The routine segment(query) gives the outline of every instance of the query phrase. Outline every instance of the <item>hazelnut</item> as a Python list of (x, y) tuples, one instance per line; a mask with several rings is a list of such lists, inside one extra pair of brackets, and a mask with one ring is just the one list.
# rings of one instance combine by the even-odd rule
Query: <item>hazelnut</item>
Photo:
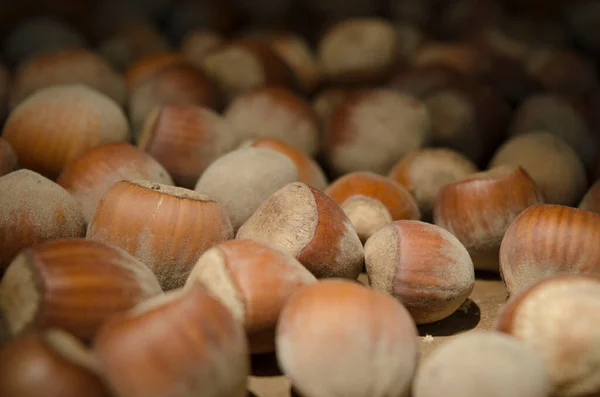
[(270, 44), (273, 49), (290, 68), (294, 74), (299, 85), (303, 92), (308, 94), (313, 92), (320, 83), (320, 69), (317, 62), (316, 57), (309, 45), (302, 37), (292, 33), (284, 33), (275, 35), (269, 39)]
[(143, 81), (130, 93), (129, 102), (129, 111), (134, 130), (138, 136), (148, 115), (157, 107), (168, 105), (196, 105), (218, 110), (221, 105), (221, 100), (214, 84), (204, 73), (190, 65), (175, 63), (160, 69)]
[(246, 397), (246, 381), (249, 371), (248, 349), (243, 327), (232, 316), (227, 309), (203, 287), (198, 282), (188, 289), (172, 291), (161, 297), (157, 297), (139, 305), (128, 313), (114, 317), (106, 323), (95, 340), (94, 348), (114, 394), (121, 396), (163, 397), (167, 396), (190, 397), (200, 396), (215, 397)]
[(67, 24), (61, 20), (50, 17), (35, 17), (21, 21), (7, 36), (4, 42), (4, 53), (9, 60), (14, 64), (18, 64), (25, 61), (30, 57), (36, 54), (64, 49), (82, 48), (86, 46), (86, 42), (82, 35)]
[(338, 88), (328, 88), (318, 93), (314, 98), (311, 105), (312, 105), (313, 111), (322, 126), (326, 125), (336, 108), (345, 101), (350, 94), (349, 90)]
[(433, 397), (443, 395), (449, 397), (477, 397), (481, 396), (496, 397), (512, 396), (529, 397), (547, 397), (550, 392), (550, 378), (544, 362), (533, 349), (517, 340), (501, 333), (489, 331), (479, 331), (457, 336), (444, 343), (427, 358), (418, 368), (412, 391), (413, 397)]
[(420, 148), (429, 142), (431, 135), (431, 118), (425, 105), (414, 97), (398, 93), (389, 89), (357, 90), (337, 107), (326, 126), (324, 154), (326, 164), (333, 174), (338, 176), (352, 171), (369, 171), (385, 175), (398, 160), (411, 151)]
[(208, 53), (203, 60), (203, 68), (211, 78), (215, 80), (229, 102), (246, 91), (266, 85), (291, 88), (295, 85), (293, 73), (289, 67), (268, 44), (257, 40), (244, 40), (238, 39), (229, 42)]
[(440, 189), (446, 185), (461, 180), (478, 171), (477, 166), (465, 156), (453, 150), (445, 148), (426, 148), (416, 150), (403, 157), (390, 171), (389, 177), (402, 184), (415, 199), (424, 219), (431, 218), (436, 197)]
[(39, 54), (30, 58), (16, 70), (11, 90), (11, 107), (13, 108), (33, 93), (41, 89), (60, 84), (82, 84), (90, 87), (106, 95), (122, 106), (126, 103), (127, 90), (122, 76), (116, 72), (108, 62), (93, 52), (83, 49), (72, 49)]
[(345, 175), (333, 182), (324, 192), (339, 205), (348, 217), (362, 242), (364, 243), (367, 239), (384, 225), (393, 221), (405, 219), (412, 220), (420, 220), (420, 213), (416, 202), (410, 193), (401, 185), (392, 179), (369, 172), (354, 172)]
[(18, 169), (18, 160), (16, 154), (12, 148), (7, 141), (0, 137), (0, 177), (14, 171)]
[(291, 380), (294, 387), (305, 397), (347, 396), (366, 397), (407, 396), (415, 369), (418, 355), (417, 334), (415, 325), (406, 309), (392, 298), (353, 282), (341, 280), (326, 280), (303, 288), (290, 298), (284, 307), (278, 322), (276, 336), (277, 359), (283, 371)]
[(17, 154), (20, 165), (53, 179), (61, 172), (65, 165), (89, 149), (102, 144), (128, 140), (130, 135), (127, 119), (118, 104), (108, 97), (84, 85), (58, 85), (39, 90), (18, 105), (11, 113), (4, 127), (2, 136), (10, 144)]
[(167, 105), (155, 109), (148, 117), (138, 138), (138, 147), (151, 155), (163, 165), (171, 174), (178, 185), (186, 188), (193, 189), (202, 174), (212, 162), (233, 149), (238, 142), (232, 126), (217, 113), (210, 109), (192, 105)]
[(505, 142), (495, 153), (490, 163), (490, 167), (496, 167), (502, 165), (513, 165), (522, 167), (531, 177), (542, 192), (545, 202), (551, 204), (575, 205), (582, 198), (587, 185), (585, 168), (577, 154), (564, 140), (553, 134), (541, 130), (516, 136)]
[(463, 74), (473, 76), (481, 75), (488, 72), (491, 66), (491, 60), (485, 54), (469, 43), (465, 42), (440, 42), (432, 41), (422, 44), (415, 54), (411, 62), (412, 66), (421, 67), (435, 65), (445, 66)]
[(424, 41), (424, 34), (419, 27), (414, 24), (400, 22), (395, 24), (395, 28), (398, 42), (398, 53), (399, 61), (406, 65), (412, 59)]
[(388, 294), (399, 300), (407, 309), (417, 324), (433, 323), (451, 315), (466, 301), (474, 287), (474, 272), (473, 263), (467, 251), (457, 238), (441, 227), (418, 221), (401, 220), (384, 226), (371, 236), (365, 245), (365, 261), (369, 282), (372, 289)]
[(215, 50), (224, 43), (225, 40), (222, 36), (215, 32), (204, 30), (192, 30), (185, 36), (180, 45), (180, 50), (185, 58), (193, 65), (199, 68), (203, 67), (204, 58), (211, 52)]
[(235, 231), (240, 227), (269, 196), (285, 185), (298, 180), (298, 170), (291, 159), (285, 155), (269, 149), (261, 148), (240, 148), (220, 157), (207, 168), (198, 181), (195, 190), (216, 200), (222, 205)]
[(85, 341), (91, 341), (101, 324), (110, 316), (129, 309), (140, 302), (162, 293), (161, 289), (155, 276), (146, 266), (119, 248), (98, 242), (78, 238), (76, 239), (62, 239), (43, 243), (24, 250), (12, 261), (0, 283), (0, 310), (9, 335), (15, 335), (30, 329), (60, 328)]
[(98, 51), (105, 58), (116, 68), (123, 71), (127, 70), (132, 64), (141, 58), (148, 55), (163, 53), (170, 48), (165, 39), (149, 22), (143, 21), (136, 21), (131, 23), (127, 23), (122, 26), (110, 36), (104, 39), (100, 44)]
[(423, 100), (436, 92), (455, 86), (463, 86), (467, 84), (468, 78), (461, 73), (445, 65), (435, 64), (422, 66), (415, 66), (402, 69), (390, 80), (389, 85), (392, 88), (403, 93), (414, 96)]
[(277, 151), (285, 155), (294, 162), (298, 171), (298, 177), (299, 181), (320, 190), (325, 190), (329, 184), (323, 171), (317, 162), (302, 151), (279, 140), (271, 138), (257, 138), (248, 140), (242, 143), (242, 147), (250, 147), (263, 148)]
[(524, 210), (533, 205), (543, 203), (543, 197), (539, 189), (533, 180), (521, 167), (507, 166), (500, 166), (483, 172), (473, 174), (462, 180), (446, 185), (440, 189), (434, 207), (434, 220), (435, 224), (451, 232), (468, 249), (476, 270), (499, 271), (499, 249), (505, 233), (515, 218)]
[(138, 59), (128, 67), (125, 73), (125, 77), (129, 93), (134, 92), (143, 82), (154, 77), (155, 74), (170, 66), (185, 64), (185, 59), (180, 54), (175, 52), (165, 51), (166, 52), (155, 53), (143, 56)]
[(497, 329), (514, 337), (530, 347), (543, 358), (550, 375), (552, 387), (551, 395), (570, 397), (597, 395), (600, 391), (600, 369), (597, 364), (598, 360), (598, 352), (596, 346), (600, 345), (600, 335), (597, 328), (600, 321), (598, 307), (600, 303), (600, 278), (580, 275), (564, 275), (544, 279), (533, 285), (509, 301), (500, 313), (497, 324)]
[(81, 237), (85, 235), (85, 222), (78, 203), (64, 188), (32, 171), (24, 169), (0, 177), (0, 232), (0, 274), (5, 270), (19, 251), (30, 246), (50, 240), (73, 237)]
[(600, 247), (595, 243), (600, 236), (600, 215), (586, 211), (564, 206), (546, 204), (534, 206), (524, 211), (515, 219), (506, 232), (500, 250), (500, 266), (502, 277), (507, 289), (510, 294), (517, 294), (539, 279), (561, 273), (576, 274), (585, 273), (600, 274)]
[(186, 283), (186, 288), (198, 282), (203, 283), (211, 293), (229, 308), (234, 317), (244, 325), (248, 339), (251, 353), (266, 353), (274, 351), (275, 326), (284, 305), (292, 295), (305, 286), (317, 282), (316, 278), (292, 256), (266, 244), (247, 240), (232, 240), (217, 245), (202, 255), (194, 267)]
[(209, 198), (190, 190), (141, 180), (131, 182), (123, 181), (115, 183), (107, 192), (99, 203), (87, 231), (87, 238), (107, 243), (124, 249), (150, 267), (156, 275), (164, 291), (182, 287), (192, 268), (200, 256), (215, 244), (233, 238), (233, 230), (222, 206)]
[(58, 330), (49, 330), (42, 333), (28, 333), (15, 338), (0, 348), (0, 393), (5, 396), (82, 397), (109, 397), (110, 394), (100, 376), (97, 362), (94, 356), (76, 339), (68, 333)]
[(356, 279), (363, 267), (363, 248), (359, 238), (350, 221), (339, 206), (322, 192), (302, 183), (298, 182), (288, 184), (273, 194), (261, 204), (256, 211), (239, 229), (236, 238), (245, 239), (268, 243), (295, 257), (318, 278), (333, 277)]
[(594, 63), (590, 60), (579, 54), (571, 50), (545, 49), (538, 49), (528, 54), (525, 59), (525, 67), (529, 75), (545, 90), (576, 97), (583, 95), (598, 84), (598, 76), (597, 76)]
[(229, 106), (224, 114), (225, 119), (233, 126), (240, 141), (245, 139), (263, 137), (276, 138), (310, 155), (315, 155), (319, 148), (319, 126), (318, 121), (311, 108), (303, 99), (282, 88), (272, 87), (264, 87), (249, 91), (237, 97)]
[(399, 54), (397, 33), (392, 24), (381, 18), (352, 18), (334, 24), (321, 38), (318, 44), (318, 62), (324, 79), (336, 83), (375, 83), (385, 81), (396, 66)]
[(90, 221), (100, 200), (113, 184), (122, 180), (134, 180), (141, 179), (163, 184), (172, 185), (173, 181), (167, 171), (151, 156), (125, 142), (119, 142), (98, 146), (89, 150), (68, 164), (58, 177), (57, 182), (79, 201), (86, 222)]
[(600, 214), (600, 180), (597, 180), (590, 188), (585, 195), (579, 205), (579, 209), (580, 209)]
[(510, 127), (510, 132), (512, 136), (543, 130), (561, 138), (576, 151), (578, 155), (586, 166), (593, 165), (598, 153), (598, 140), (589, 129), (584, 116), (568, 101), (564, 98), (555, 94), (539, 94), (530, 97), (517, 109)]

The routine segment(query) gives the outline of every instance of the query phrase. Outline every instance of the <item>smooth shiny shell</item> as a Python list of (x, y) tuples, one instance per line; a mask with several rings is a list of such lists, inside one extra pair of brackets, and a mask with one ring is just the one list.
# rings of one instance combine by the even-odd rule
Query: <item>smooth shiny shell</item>
[(405, 308), (392, 298), (378, 292), (372, 291), (357, 283), (339, 280), (327, 280), (303, 288), (290, 299), (283, 309), (278, 323), (276, 339), (278, 361), (284, 373), (289, 376), (296, 389), (305, 397), (323, 397), (334, 396), (369, 397), (400, 396), (406, 395), (416, 367), (418, 352), (416, 327)]
[(431, 217), (435, 200), (440, 189), (446, 185), (463, 179), (477, 172), (477, 166), (470, 160), (461, 154), (453, 150), (444, 148), (427, 148), (414, 151), (403, 157), (390, 171), (389, 177), (402, 184), (415, 199), (424, 218)]
[(83, 237), (85, 233), (85, 222), (78, 203), (64, 188), (34, 172), (27, 170), (19, 170), (6, 175), (0, 178), (0, 234), (0, 272), (7, 268), (12, 260), (23, 249), (50, 240), (73, 237)]
[(311, 108), (303, 99), (282, 88), (272, 87), (264, 87), (252, 90), (237, 97), (229, 106), (224, 114), (225, 119), (233, 126), (240, 141), (253, 138), (274, 138), (282, 141), (310, 155), (315, 155), (319, 149), (319, 126), (318, 121)]
[(126, 142), (119, 142), (102, 145), (89, 150), (66, 166), (57, 179), (57, 183), (63, 187), (74, 197), (79, 200), (86, 221), (90, 221), (102, 196), (108, 191), (113, 184), (122, 180), (131, 181), (141, 179), (163, 184), (172, 185), (173, 181), (165, 168), (149, 155)]
[(531, 286), (509, 301), (500, 312), (497, 324), (497, 329), (514, 337), (530, 347), (543, 359), (550, 374), (552, 385), (552, 395), (569, 397), (596, 396), (600, 391), (600, 354), (597, 347), (600, 343), (600, 278), (591, 276), (577, 275), (562, 275), (544, 279)]
[(190, 397), (246, 397), (246, 379), (249, 372), (249, 364), (247, 344), (243, 327), (231, 315), (225, 307), (199, 284), (195, 284), (191, 289), (173, 291), (163, 297), (156, 298), (139, 306), (126, 315), (118, 316), (106, 323), (95, 341), (94, 348), (115, 394), (130, 397), (163, 397), (167, 396)]
[(467, 249), (471, 255), (476, 269), (498, 271), (499, 248), (505, 233), (515, 218), (524, 210), (530, 206), (543, 203), (543, 196), (531, 177), (520, 167), (505, 166), (474, 174), (463, 180), (444, 186), (438, 194), (434, 208), (434, 223), (455, 235)]
[(319, 164), (312, 158), (302, 151), (279, 140), (271, 138), (258, 138), (243, 142), (241, 146), (250, 147), (264, 148), (277, 151), (285, 155), (294, 162), (298, 170), (299, 181), (316, 188), (320, 190), (325, 190), (328, 185), (327, 179)]
[(153, 270), (165, 291), (183, 286), (192, 268), (200, 256), (215, 244), (233, 238), (233, 230), (222, 206), (214, 200), (190, 190), (140, 180), (132, 182), (122, 181), (115, 183), (102, 198), (88, 227), (87, 238), (111, 244), (124, 249)]
[(188, 64), (173, 64), (158, 71), (142, 82), (129, 94), (129, 112), (137, 136), (148, 115), (157, 107), (167, 105), (193, 105), (202, 106), (213, 109), (218, 109), (221, 105), (221, 98), (213, 82), (201, 71)]
[(465, 247), (449, 232), (437, 226), (422, 222), (405, 220), (394, 222), (383, 227), (372, 236), (365, 245), (365, 264), (371, 288), (395, 297), (406, 307), (417, 324), (433, 323), (451, 315), (466, 301), (474, 286), (474, 272), (473, 263)]
[(582, 200), (579, 206), (579, 209), (590, 211), (595, 213), (600, 214), (600, 181), (596, 181), (590, 188)]
[(34, 397), (38, 396), (51, 397), (110, 397), (109, 393), (102, 381), (89, 365), (93, 360), (89, 352), (69, 335), (61, 331), (52, 330), (42, 334), (28, 333), (15, 338), (0, 348), (0, 394), (4, 396), (21, 397)]
[(424, 104), (416, 98), (402, 94), (389, 89), (357, 90), (335, 109), (326, 127), (324, 144), (325, 162), (335, 175), (358, 171), (369, 171), (386, 175), (396, 162), (406, 154), (425, 145), (431, 139), (431, 121), (429, 113)]
[(101, 243), (78, 238), (79, 239), (63, 239), (47, 242), (22, 251), (12, 262), (0, 283), (0, 309), (10, 335), (14, 335), (28, 329), (39, 329), (60, 328), (85, 341), (91, 340), (99, 327), (108, 317), (131, 308), (142, 301), (162, 293), (161, 289), (155, 276), (146, 266), (121, 249)]
[(211, 164), (205, 171), (196, 185), (195, 190), (216, 200), (222, 205), (233, 226), (234, 230), (238, 229), (256, 210), (268, 197), (287, 184), (298, 180), (298, 171), (292, 160), (283, 154), (264, 148), (241, 148), (222, 156)]
[(384, 19), (376, 18), (352, 18), (333, 25), (321, 38), (318, 44), (318, 63), (325, 79), (334, 82), (356, 82), (360, 83), (381, 81), (387, 77), (394, 67), (398, 59), (399, 49), (398, 35), (392, 24)]
[(500, 252), (500, 267), (503, 280), (510, 294), (517, 294), (530, 285), (545, 277), (563, 273), (572, 274), (600, 274), (600, 246), (597, 242), (600, 238), (600, 215), (586, 211), (564, 206), (546, 204), (533, 206), (520, 214), (509, 227), (502, 241)]
[(253, 215), (243, 224), (236, 235), (236, 239), (247, 239), (268, 243), (295, 257), (318, 278), (333, 277), (356, 279), (363, 266), (363, 248), (359, 238), (350, 221), (339, 206), (322, 192), (299, 182), (288, 184), (280, 189), (263, 202)]
[(293, 88), (295, 84), (293, 73), (289, 67), (267, 43), (250, 40), (233, 40), (209, 53), (203, 60), (203, 68), (212, 79), (217, 82), (221, 90), (229, 102), (247, 91), (266, 85), (288, 88)]
[(503, 165), (521, 166), (531, 177), (542, 191), (545, 203), (553, 204), (574, 205), (579, 202), (586, 190), (586, 173), (584, 165), (575, 152), (564, 140), (547, 132), (539, 131), (529, 133), (514, 137), (506, 141), (495, 153), (490, 163), (491, 168)]
[(15, 74), (11, 91), (11, 107), (14, 107), (34, 92), (53, 85), (66, 84), (84, 84), (108, 96), (120, 105), (125, 105), (127, 90), (122, 76), (116, 72), (108, 62), (91, 51), (82, 49), (73, 49), (40, 54), (32, 58), (18, 68)]
[(550, 392), (550, 379), (545, 364), (533, 349), (509, 336), (490, 331), (478, 331), (455, 336), (443, 344), (422, 362), (415, 378), (412, 396), (417, 397), (437, 397), (441, 395), (448, 397), (503, 397), (507, 396), (520, 397), (547, 397)]
[(405, 219), (414, 220), (420, 219), (420, 212), (416, 202), (410, 193), (401, 185), (392, 179), (369, 172), (353, 172), (345, 175), (333, 182), (325, 192), (331, 198), (343, 209), (363, 242), (384, 225), (393, 221)]
[(89, 149), (109, 142), (127, 141), (130, 135), (128, 121), (118, 104), (108, 97), (84, 85), (59, 85), (42, 89), (30, 96), (12, 111), (4, 127), (2, 136), (13, 148), (17, 154), (21, 166), (30, 169), (50, 178), (56, 178), (65, 165)]
[(10, 145), (7, 141), (0, 137), (0, 177), (14, 171), (18, 168), (18, 160), (16, 154)]
[(151, 155), (169, 171), (178, 185), (192, 190), (205, 169), (221, 156), (234, 149), (238, 141), (232, 125), (224, 120), (222, 116), (210, 109), (192, 105), (170, 105), (157, 108), (148, 116), (138, 140), (137, 146)]
[(217, 245), (202, 255), (192, 271), (186, 283), (187, 288), (199, 281), (230, 310), (236, 319), (244, 324), (252, 354), (274, 352), (275, 327), (281, 310), (290, 297), (303, 287), (317, 282), (316, 278), (299, 262), (291, 256), (269, 245), (248, 240), (232, 240)]

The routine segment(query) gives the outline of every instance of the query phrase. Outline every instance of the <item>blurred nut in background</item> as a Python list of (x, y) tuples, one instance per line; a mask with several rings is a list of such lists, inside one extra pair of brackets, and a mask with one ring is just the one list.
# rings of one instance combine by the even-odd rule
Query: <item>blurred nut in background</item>
[(18, 160), (16, 154), (12, 148), (7, 142), (7, 141), (0, 137), (0, 177), (14, 171), (18, 168)]

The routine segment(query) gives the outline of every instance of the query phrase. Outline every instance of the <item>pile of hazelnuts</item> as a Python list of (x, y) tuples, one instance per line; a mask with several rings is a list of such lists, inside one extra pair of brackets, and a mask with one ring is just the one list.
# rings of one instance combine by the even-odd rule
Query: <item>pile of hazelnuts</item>
[[(0, 397), (246, 397), (252, 358), (271, 354), (299, 397), (600, 397), (600, 88), (597, 63), (600, 53), (600, 1), (484, 0), (33, 0), (11, 2), (0, 9), (1, 49), (0, 92)], [(462, 309), (481, 278), (495, 279), (506, 287), (494, 316), (493, 328), (457, 333), (424, 358), (419, 326), (439, 324)]]

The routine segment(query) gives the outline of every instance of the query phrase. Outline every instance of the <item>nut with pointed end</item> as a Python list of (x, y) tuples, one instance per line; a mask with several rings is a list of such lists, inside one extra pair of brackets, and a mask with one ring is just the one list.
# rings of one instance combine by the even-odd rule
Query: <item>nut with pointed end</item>
[(516, 397), (547, 397), (550, 392), (550, 378), (544, 362), (533, 349), (511, 337), (492, 331), (480, 331), (456, 336), (439, 347), (421, 365), (414, 380), (412, 396), (417, 397), (436, 397), (442, 395), (449, 397), (478, 397), (482, 396), (495, 397), (511, 396)]
[(420, 220), (420, 212), (414, 199), (404, 187), (392, 179), (369, 172), (353, 172), (345, 175), (333, 182), (325, 192), (330, 197), (342, 208), (350, 220), (359, 237), (363, 243), (374, 233), (384, 225), (393, 221), (406, 219), (411, 220)]
[(93, 354), (84, 347), (79, 341), (69, 334), (59, 330), (49, 330), (43, 333), (29, 333), (16, 337), (0, 348), (0, 394), (4, 396), (23, 397), (43, 396), (48, 397), (109, 397), (110, 393), (99, 375), (98, 363)]
[(129, 101), (129, 111), (133, 126), (137, 136), (149, 114), (157, 107), (168, 105), (194, 105), (217, 109), (221, 107), (221, 98), (213, 82), (201, 71), (186, 63), (175, 63), (162, 68), (139, 84), (130, 94)]
[(408, 392), (417, 362), (418, 352), (416, 327), (405, 308), (392, 298), (353, 282), (345, 280), (325, 280), (302, 289), (292, 297), (284, 307), (278, 323), (276, 336), (277, 358), (284, 373), (289, 376), (295, 388), (305, 397), (349, 396), (364, 397), (404, 396)]
[(11, 113), (4, 127), (2, 136), (12, 147), (18, 156), (20, 165), (50, 178), (56, 178), (67, 163), (91, 148), (105, 143), (127, 141), (130, 137), (128, 122), (123, 112), (116, 102), (103, 94), (83, 85), (59, 85), (45, 88), (33, 94), (15, 108)]
[(242, 143), (242, 147), (254, 147), (270, 149), (282, 153), (288, 157), (293, 161), (297, 168), (299, 177), (299, 181), (316, 188), (320, 190), (325, 190), (329, 184), (323, 171), (317, 162), (302, 151), (279, 140), (271, 138), (258, 138), (245, 141)]
[(579, 205), (579, 209), (580, 209), (600, 214), (600, 179), (592, 185), (584, 197)]
[(246, 92), (235, 99), (229, 106), (224, 114), (225, 119), (233, 126), (239, 141), (254, 138), (265, 137), (278, 139), (310, 155), (315, 155), (319, 148), (319, 128), (318, 121), (311, 108), (303, 99), (282, 88), (272, 87), (263, 87)]
[(91, 51), (83, 49), (73, 49), (40, 54), (30, 59), (16, 70), (11, 91), (11, 108), (16, 106), (34, 92), (53, 85), (64, 84), (84, 84), (110, 97), (121, 106), (126, 103), (127, 90), (123, 77), (115, 71), (108, 62)]
[(78, 202), (64, 188), (32, 171), (24, 169), (10, 173), (0, 178), (0, 234), (0, 274), (6, 269), (14, 258), (22, 249), (50, 240), (65, 238), (85, 236), (85, 221)]
[(36, 329), (61, 328), (85, 341), (91, 340), (102, 322), (116, 313), (128, 310), (140, 302), (162, 293), (161, 289), (155, 276), (146, 266), (121, 249), (102, 243), (81, 239), (61, 239), (48, 242), (23, 250), (12, 262), (0, 283), (0, 311), (9, 334), (15, 335), (25, 330)]
[(352, 171), (369, 171), (385, 175), (398, 160), (410, 151), (420, 148), (431, 140), (431, 118), (426, 106), (416, 98), (396, 92), (390, 89), (368, 89), (356, 91), (335, 109), (326, 127), (324, 150), (325, 161), (332, 173), (338, 176)]
[(138, 147), (151, 155), (169, 171), (179, 186), (190, 189), (194, 188), (199, 178), (209, 165), (218, 158), (233, 149), (238, 142), (232, 125), (225, 120), (217, 113), (210, 109), (192, 105), (169, 105), (157, 108), (149, 115), (138, 138)]
[(228, 102), (247, 91), (256, 88), (267, 85), (288, 88), (293, 88), (295, 84), (292, 71), (268, 44), (258, 41), (237, 39), (229, 42), (208, 53), (203, 61), (203, 68), (212, 79), (216, 81)]
[(501, 166), (482, 172), (473, 174), (465, 179), (445, 186), (439, 191), (434, 208), (434, 220), (435, 224), (451, 232), (468, 250), (476, 269), (497, 272), (499, 268), (499, 251), (501, 243), (506, 231), (517, 216), (530, 206), (543, 203), (543, 196), (535, 183), (521, 167)]
[(553, 204), (574, 205), (579, 201), (585, 192), (586, 186), (586, 169), (574, 150), (562, 139), (552, 134), (542, 131), (537, 131), (514, 137), (505, 142), (495, 153), (490, 163), (490, 167), (507, 166), (520, 166), (530, 175), (542, 192), (545, 203)]
[(246, 381), (249, 371), (249, 363), (247, 343), (242, 325), (235, 320), (226, 308), (203, 287), (198, 282), (188, 289), (172, 291), (163, 296), (149, 300), (125, 314), (114, 317), (105, 324), (95, 341), (94, 348), (113, 391), (118, 395), (133, 397), (163, 397), (167, 396), (188, 397), (242, 397), (246, 395)]
[(382, 82), (390, 75), (397, 63), (399, 52), (399, 45), (397, 33), (393, 25), (389, 22), (380, 18), (353, 18), (334, 24), (321, 38), (318, 44), (318, 60), (324, 79), (332, 82), (347, 83), (368, 83)]
[(10, 145), (7, 141), (0, 137), (0, 177), (17, 170), (18, 166), (18, 160), (16, 154)]
[(509, 294), (516, 294), (542, 278), (564, 273), (571, 274), (579, 274), (583, 273), (600, 275), (600, 247), (597, 243), (600, 238), (600, 215), (586, 211), (564, 206), (546, 204), (534, 206), (524, 211), (515, 219), (506, 232), (500, 250), (500, 270)]
[(600, 372), (598, 347), (600, 343), (600, 334), (598, 330), (600, 326), (600, 278), (591, 276), (577, 275), (562, 275), (544, 279), (531, 286), (509, 301), (499, 315), (497, 329), (522, 341), (543, 358), (550, 375), (552, 386), (551, 395), (570, 397), (597, 396), (600, 392)]
[(318, 278), (333, 277), (356, 279), (363, 266), (363, 248), (359, 238), (350, 221), (339, 206), (322, 192), (305, 184), (297, 182), (288, 184), (269, 197), (244, 224), (237, 233), (236, 239), (247, 239), (269, 243), (295, 257)]
[[(585, 165), (589, 167), (594, 164), (598, 152), (598, 140), (590, 130), (583, 114), (566, 98), (553, 94), (538, 94), (530, 97), (525, 101), (521, 105), (516, 111), (509, 131), (512, 136), (543, 130), (562, 139), (575, 150)], [(543, 163), (550, 163), (548, 160)]]
[(383, 227), (372, 236), (365, 245), (365, 262), (371, 288), (388, 294), (396, 298), (406, 307), (417, 324), (425, 324), (439, 321), (453, 314), (468, 298), (474, 286), (474, 272), (473, 263), (467, 251), (457, 238), (441, 227), (418, 221), (397, 221)]
[(392, 169), (389, 174), (391, 178), (403, 185), (414, 197), (418, 205), (424, 219), (428, 219), (432, 216), (435, 200), (440, 189), (446, 185), (461, 180), (478, 171), (477, 166), (465, 156), (453, 150), (445, 148), (426, 148), (411, 152), (400, 160)]
[(122, 180), (127, 180), (131, 181), (141, 179), (172, 186), (173, 181), (167, 171), (151, 156), (125, 142), (119, 142), (102, 145), (89, 150), (74, 160), (65, 167), (57, 179), (57, 183), (63, 187), (80, 202), (84, 217), (89, 223), (100, 200), (113, 184)]
[(275, 327), (281, 310), (290, 297), (303, 287), (317, 282), (316, 278), (301, 264), (293, 257), (267, 244), (246, 240), (232, 240), (217, 245), (202, 255), (192, 271), (186, 283), (186, 289), (195, 283), (200, 282), (231, 311), (234, 317), (244, 325), (251, 353), (256, 354), (274, 352)]
[(114, 184), (102, 198), (88, 227), (87, 238), (92, 240), (101, 241), (124, 249), (151, 268), (165, 291), (183, 286), (192, 268), (200, 256), (215, 244), (233, 238), (233, 230), (222, 206), (210, 198), (190, 190), (141, 180), (131, 182), (121, 181)]
[(233, 151), (219, 158), (208, 167), (196, 184), (195, 190), (216, 200), (222, 205), (233, 226), (235, 232), (269, 196), (285, 185), (298, 180), (298, 171), (292, 160), (283, 154), (264, 148), (242, 148)]

